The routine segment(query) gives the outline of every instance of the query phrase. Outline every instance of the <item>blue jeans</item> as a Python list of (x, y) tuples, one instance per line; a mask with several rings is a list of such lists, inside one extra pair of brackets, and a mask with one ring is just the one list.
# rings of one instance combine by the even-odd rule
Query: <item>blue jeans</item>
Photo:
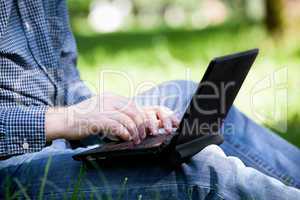
[[(193, 157), (189, 163), (184, 164), (179, 168), (171, 170), (155, 164), (138, 163), (134, 166), (127, 167), (117, 166), (97, 166), (89, 168), (71, 158), (72, 154), (85, 150), (85, 148), (80, 148), (73, 150), (68, 147), (67, 143), (62, 140), (54, 141), (51, 146), (45, 147), (42, 151), (13, 157), (0, 162), (0, 183), (1, 187), (0, 200), (7, 194), (11, 193), (23, 198), (27, 196), (33, 199), (40, 197), (44, 199), (59, 199), (75, 197), (97, 199), (183, 199), (300, 199), (300, 172), (300, 151), (295, 147), (268, 130), (256, 124), (241, 113), (235, 108), (231, 108), (222, 128), (225, 140), (222, 146), (210, 145)], [(138, 96), (137, 101), (144, 105), (164, 105), (176, 111), (181, 116), (188, 102), (196, 87), (196, 83), (185, 81), (174, 81), (165, 83)], [(229, 131), (226, 125), (231, 125)], [(149, 99), (149, 95), (156, 96)]]

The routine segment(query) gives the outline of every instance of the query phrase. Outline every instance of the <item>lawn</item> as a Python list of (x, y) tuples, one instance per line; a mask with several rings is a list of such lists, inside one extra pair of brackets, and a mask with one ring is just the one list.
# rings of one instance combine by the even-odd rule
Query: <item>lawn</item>
[[(300, 96), (300, 91), (297, 87), (300, 83), (299, 77), (300, 71), (300, 41), (294, 33), (290, 33), (283, 39), (275, 41), (268, 36), (261, 25), (257, 24), (242, 25), (225, 25), (207, 28), (202, 30), (170, 30), (166, 29), (146, 31), (123, 32), (107, 34), (98, 34), (88, 31), (75, 31), (75, 36), (77, 41), (79, 53), (79, 60), (78, 64), (82, 78), (95, 93), (99, 91), (98, 83), (104, 84), (104, 88), (119, 94), (130, 96), (135, 94), (143, 82), (155, 84), (174, 79), (185, 79), (199, 81), (203, 74), (209, 61), (214, 57), (256, 47), (260, 47), (261, 53), (246, 80), (234, 104), (254, 120), (269, 127), (292, 143), (300, 147), (300, 118), (298, 114), (300, 110), (299, 100)], [(46, 164), (44, 176), (41, 180), (38, 199), (43, 199), (44, 192), (47, 178), (51, 160), (51, 156)], [(80, 199), (83, 194), (78, 190), (84, 170), (82, 168), (78, 176), (78, 180), (74, 182), (74, 187), (71, 199)], [(15, 197), (21, 193), (29, 199), (24, 186), (18, 180), (14, 179), (20, 190), (11, 196)], [(121, 196), (129, 178), (125, 177), (119, 191)], [(8, 184), (5, 188), (6, 196), (10, 195), (9, 191), (10, 177), (8, 177)], [(101, 73), (106, 71), (106, 76), (101, 77)], [(123, 76), (116, 74), (117, 71), (122, 72)], [(91, 184), (91, 190), (96, 189)], [(95, 195), (91, 192), (91, 199)], [(99, 179), (103, 178), (100, 173)]]
[[(82, 78), (94, 92), (100, 91), (99, 84), (100, 79), (105, 90), (109, 90), (119, 94), (131, 96), (141, 89), (141, 84), (148, 85), (155, 84), (174, 79), (190, 79), (196, 81), (200, 80), (210, 60), (214, 57), (256, 47), (260, 48), (260, 54), (235, 102), (237, 107), (259, 123), (264, 124), (277, 131), (280, 135), (300, 147), (300, 119), (298, 115), (300, 108), (299, 102), (300, 96), (300, 91), (297, 87), (300, 83), (299, 77), (300, 71), (300, 42), (295, 33), (289, 32), (285, 38), (278, 40), (271, 39), (260, 24), (226, 24), (199, 30), (173, 30), (162, 28), (158, 30), (122, 32), (106, 34), (98, 34), (88, 31), (75, 31), (75, 36), (77, 41), (79, 53), (79, 60), (78, 64)], [(122, 76), (116, 73), (116, 71), (122, 72)], [(105, 72), (105, 76), (101, 77), (101, 72)]]

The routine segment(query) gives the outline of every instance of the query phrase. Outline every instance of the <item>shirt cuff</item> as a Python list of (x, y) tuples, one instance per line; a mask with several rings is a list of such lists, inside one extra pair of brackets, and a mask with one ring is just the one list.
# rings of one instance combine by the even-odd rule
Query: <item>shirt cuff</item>
[(0, 152), (6, 154), (2, 156), (9, 156), (27, 153), (39, 151), (44, 147), (46, 143), (45, 128), (45, 114), (48, 107), (46, 106), (22, 106), (18, 107), (8, 108), (0, 113), (0, 136), (1, 138), (0, 143), (5, 143), (0, 145), (0, 147), (6, 149), (1, 149)]

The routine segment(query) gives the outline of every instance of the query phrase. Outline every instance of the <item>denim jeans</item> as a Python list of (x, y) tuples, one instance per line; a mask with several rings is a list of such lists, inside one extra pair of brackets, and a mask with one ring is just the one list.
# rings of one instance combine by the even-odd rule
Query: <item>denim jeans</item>
[[(256, 124), (236, 109), (232, 107), (223, 125), (222, 130), (225, 140), (221, 146), (210, 145), (193, 157), (190, 161), (175, 169), (166, 168), (158, 164), (140, 163), (126, 167), (122, 165), (110, 166), (110, 167), (99, 165), (92, 167), (87, 167), (79, 161), (75, 161), (70, 157), (74, 154), (87, 149), (85, 148), (70, 149), (65, 141), (56, 139), (51, 146), (46, 147), (40, 152), (16, 156), (0, 162), (0, 182), (1, 186), (0, 199), (11, 192), (21, 198), (63, 199), (64, 197), (68, 199), (74, 197), (96, 199), (126, 199), (130, 200), (137, 199), (196, 199), (300, 199), (300, 171), (300, 150), (268, 130)], [(175, 111), (178, 115), (182, 115), (196, 87), (195, 83), (187, 81), (172, 81), (160, 85), (140, 95), (136, 99), (141, 105), (164, 105)]]

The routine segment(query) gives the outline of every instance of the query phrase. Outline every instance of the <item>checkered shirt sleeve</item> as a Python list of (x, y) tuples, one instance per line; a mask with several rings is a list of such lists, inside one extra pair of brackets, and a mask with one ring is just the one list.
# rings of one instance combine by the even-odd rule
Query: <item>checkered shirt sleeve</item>
[(45, 113), (47, 109), (47, 106), (28, 106), (30, 107), (22, 106), (15, 107), (1, 108), (0, 109), (0, 152), (2, 153), (1, 157), (9, 156), (32, 152), (39, 151), (44, 147), (46, 142), (44, 126), (45, 122)]

